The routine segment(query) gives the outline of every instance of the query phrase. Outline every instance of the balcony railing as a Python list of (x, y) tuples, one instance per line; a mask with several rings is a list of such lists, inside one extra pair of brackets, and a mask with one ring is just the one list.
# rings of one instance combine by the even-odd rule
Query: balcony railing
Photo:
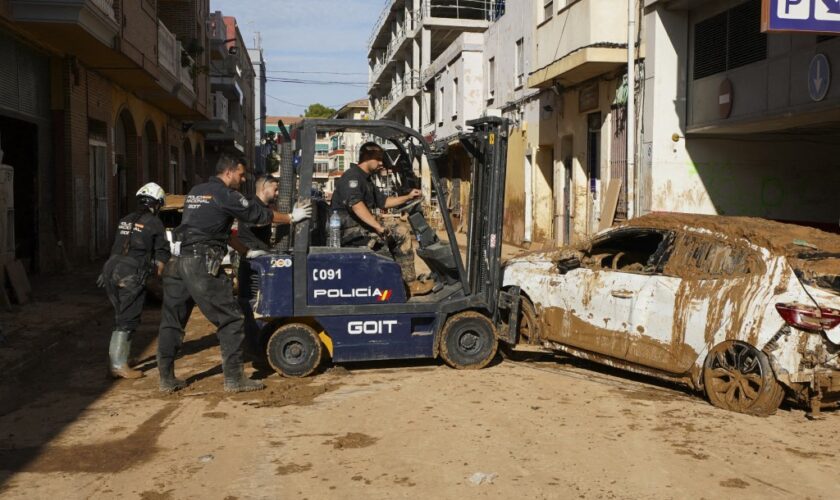
[(229, 106), (228, 99), (220, 92), (214, 92), (211, 97), (212, 99), (212, 119), (217, 120), (221, 120), (227, 123), (229, 118)]
[[(188, 55), (184, 54), (183, 57), (188, 64), (187, 66), (179, 65), (179, 80), (183, 85), (186, 88), (193, 92), (195, 91), (194, 86), (194, 80), (190, 70), (196, 65), (194, 59)], [(179, 54), (182, 54), (182, 44), (178, 41), (177, 48)]]
[(113, 6), (113, 0), (92, 0), (92, 4), (96, 6), (101, 11), (111, 19), (116, 21), (115, 12)]
[(416, 19), (420, 19), (420, 10), (409, 13), (409, 16), (399, 28), (385, 49), (384, 53), (378, 63), (374, 66), (371, 77), (371, 82), (375, 82), (381, 75), (382, 71), (391, 60), (404, 41), (413, 30), (412, 27)]
[(179, 73), (180, 63), (180, 45), (177, 41), (175, 35), (171, 33), (161, 21), (158, 21), (158, 51), (159, 65), (173, 76), (177, 77)]

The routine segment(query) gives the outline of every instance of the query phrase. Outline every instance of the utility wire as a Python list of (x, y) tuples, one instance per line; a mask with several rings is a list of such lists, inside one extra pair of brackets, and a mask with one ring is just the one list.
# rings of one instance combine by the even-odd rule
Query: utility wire
[(266, 70), (266, 73), (277, 73), (300, 74), (312, 74), (335, 75), (368, 75), (368, 72), (337, 72), (315, 71), (302, 71), (280, 70)]

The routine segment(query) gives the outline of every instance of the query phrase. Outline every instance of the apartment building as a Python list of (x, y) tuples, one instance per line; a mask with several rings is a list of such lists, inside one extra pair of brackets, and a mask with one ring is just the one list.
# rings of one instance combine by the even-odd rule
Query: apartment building
[(533, 67), (536, 47), (535, 41), (537, 9), (543, 7), (542, 2), (508, 2), (504, 15), (497, 19), (485, 33), (483, 57), (483, 82), (482, 97), (486, 114), (502, 116), (510, 120), (512, 126), (508, 144), (505, 202), (504, 233), (505, 240), (517, 243), (543, 243), (553, 241), (553, 221), (557, 220), (553, 197), (554, 193), (553, 170), (536, 170), (534, 164), (539, 153), (541, 116), (550, 114), (556, 105), (554, 92), (529, 88), (527, 84), (528, 75)]
[[(357, 162), (359, 149), (364, 142), (363, 134), (356, 132), (337, 132), (330, 134), (330, 147), (329, 151), (330, 163), (330, 170), (333, 171), (343, 172), (353, 163)], [(367, 98), (352, 101), (344, 105), (334, 114), (332, 118), (337, 119), (343, 119), (364, 120), (369, 119), (369, 102)]]
[(429, 106), (431, 97), (421, 84), (421, 75), (461, 33), (468, 32), (482, 33), (504, 9), (504, 0), (391, 0), (385, 7), (375, 24), (369, 43), (368, 59), (369, 63), (369, 95), (373, 118), (397, 121), (417, 130), (421, 129), (423, 108)]
[(756, 216), (801, 223), (836, 231), (840, 211), (834, 191), (840, 183), (838, 156), (840, 109), (840, 86), (831, 82), (831, 68), (840, 67), (840, 38), (807, 33), (761, 33), (761, 0), (686, 2), (647, 0), (643, 25), (647, 50), (639, 96), (642, 112), (639, 159), (639, 210)]
[(206, 172), (203, 135), (189, 128), (193, 122), (206, 119), (210, 111), (209, 80), (203, 69), (208, 63), (206, 24), (209, 9), (208, 0), (185, 2), (177, 0), (79, 0), (60, 2), (29, 0), (0, 1), (0, 146), (4, 153), (3, 163), (11, 166), (14, 197), (13, 214), (4, 227), (14, 227), (14, 253), (34, 271), (53, 271), (71, 263), (108, 254), (116, 221), (134, 207), (134, 192), (147, 181), (156, 181), (172, 192), (183, 192), (195, 176)]
[(211, 86), (212, 112), (210, 119), (195, 124), (194, 128), (206, 134), (207, 161), (213, 166), (221, 155), (226, 154), (244, 158), (252, 175), (255, 171), (256, 125), (255, 69), (235, 18), (217, 11), (209, 15), (209, 38), (211, 50), (209, 65), (210, 82)]
[(254, 71), (254, 116), (255, 124), (254, 131), (255, 157), (254, 169), (257, 174), (264, 174), (266, 171), (266, 156), (267, 152), (263, 145), (266, 132), (266, 116), (267, 112), (266, 91), (267, 78), (265, 61), (259, 33), (256, 34), (254, 48), (248, 49), (248, 53), (253, 65)]
[[(534, 196), (537, 203), (542, 199), (548, 201), (550, 216), (541, 216), (536, 230), (546, 231), (556, 243), (571, 243), (589, 236), (604, 226), (631, 216), (628, 193), (633, 190), (626, 173), (626, 108), (616, 98), (616, 91), (621, 87), (627, 64), (627, 3), (611, 0), (543, 1), (538, 6), (535, 36), (535, 61), (527, 81), (529, 88), (553, 91), (554, 99), (541, 104), (539, 141), (526, 162), (541, 180), (543, 188), (535, 191)], [(615, 213), (603, 214), (608, 193), (618, 190), (619, 197)]]

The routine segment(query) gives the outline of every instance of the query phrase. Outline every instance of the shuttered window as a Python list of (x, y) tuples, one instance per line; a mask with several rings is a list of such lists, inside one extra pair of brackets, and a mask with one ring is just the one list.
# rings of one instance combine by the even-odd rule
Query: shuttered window
[(766, 59), (767, 51), (767, 35), (760, 32), (761, 0), (749, 0), (724, 12), (695, 24), (694, 31), (694, 57), (693, 76), (695, 80)]

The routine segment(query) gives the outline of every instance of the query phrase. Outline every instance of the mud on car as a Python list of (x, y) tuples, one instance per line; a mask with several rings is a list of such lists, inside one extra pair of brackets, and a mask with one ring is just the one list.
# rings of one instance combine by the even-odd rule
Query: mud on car
[(597, 235), (584, 246), (518, 256), (504, 265), (504, 285), (521, 287), (520, 341), (539, 345), (618, 368), (683, 383), (705, 394), (714, 406), (755, 415), (772, 415), (786, 397), (814, 412), (839, 405), (840, 394), (840, 236), (813, 229), (759, 219), (694, 215), (656, 214), (639, 218)]

